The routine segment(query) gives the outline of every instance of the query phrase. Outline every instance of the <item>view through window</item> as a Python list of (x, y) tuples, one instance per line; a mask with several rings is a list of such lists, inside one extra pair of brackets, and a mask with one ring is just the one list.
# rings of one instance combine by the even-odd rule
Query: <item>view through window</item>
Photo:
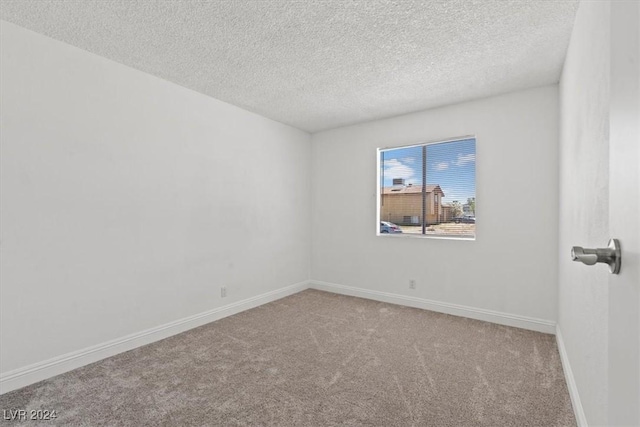
[(379, 196), (378, 213), (380, 234), (413, 235), (465, 238), (471, 239), (475, 238), (476, 218), (476, 184), (475, 180), (476, 140), (472, 136), (455, 140), (379, 150)]

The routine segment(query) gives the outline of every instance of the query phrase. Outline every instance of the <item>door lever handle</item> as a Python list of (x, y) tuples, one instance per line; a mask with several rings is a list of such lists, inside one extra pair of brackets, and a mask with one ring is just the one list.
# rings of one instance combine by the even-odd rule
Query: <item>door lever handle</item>
[(572, 261), (579, 261), (586, 265), (595, 265), (598, 261), (597, 249), (586, 249), (577, 246), (572, 248)]
[(621, 262), (621, 251), (618, 239), (610, 239), (607, 248), (599, 248), (593, 249), (574, 246), (571, 251), (571, 256), (573, 261), (579, 261), (586, 265), (593, 265), (597, 263), (604, 263), (608, 264), (610, 273), (617, 274), (620, 272)]

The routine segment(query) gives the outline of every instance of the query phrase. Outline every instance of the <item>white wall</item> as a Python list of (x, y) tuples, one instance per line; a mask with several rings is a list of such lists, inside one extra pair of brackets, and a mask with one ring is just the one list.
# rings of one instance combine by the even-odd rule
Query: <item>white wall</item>
[(559, 247), (559, 325), (587, 421), (591, 425), (607, 425), (607, 378), (608, 280), (609, 274), (606, 268), (587, 267), (570, 259), (569, 253), (572, 246), (601, 247), (607, 243), (609, 237), (609, 108), (610, 86), (610, 35), (609, 26), (610, 4), (606, 2), (582, 2), (578, 10), (560, 86), (561, 122), (560, 153), (560, 224)]
[[(1, 140), (2, 248), (1, 283), (1, 369), (2, 373), (308, 279), (310, 242), (310, 136), (303, 132), (2, 21), (1, 26), (2, 129)], [(220, 299), (221, 285), (228, 286), (228, 298)]]
[[(319, 133), (312, 136), (313, 236), (312, 259), (312, 280), (410, 296), (547, 320), (555, 321), (557, 309), (558, 161), (558, 86), (549, 86)], [(386, 237), (376, 237), (376, 148), (444, 139), (475, 133), (477, 140), (477, 239), (473, 241)], [(417, 290), (409, 290), (409, 278), (417, 279)]]

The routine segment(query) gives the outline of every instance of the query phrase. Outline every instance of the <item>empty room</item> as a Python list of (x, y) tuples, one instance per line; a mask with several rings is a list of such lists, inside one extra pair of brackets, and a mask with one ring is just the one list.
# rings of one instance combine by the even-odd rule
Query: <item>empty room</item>
[(3, 426), (640, 426), (640, 2), (633, 0), (322, 0), (0, 0), (0, 397)]

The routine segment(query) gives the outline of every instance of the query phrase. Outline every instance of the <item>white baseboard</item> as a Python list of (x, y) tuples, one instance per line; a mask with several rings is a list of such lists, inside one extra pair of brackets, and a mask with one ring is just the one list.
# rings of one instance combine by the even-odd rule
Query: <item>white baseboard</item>
[(8, 372), (0, 374), (0, 394), (2, 394), (72, 370), (100, 360), (177, 334), (188, 330), (279, 299), (296, 293), (308, 288), (309, 281), (304, 281), (286, 287), (191, 316), (153, 328), (63, 355)]
[(565, 377), (575, 416), (578, 427), (588, 427), (587, 421), (578, 391), (564, 343), (561, 331), (558, 324), (556, 327), (556, 339)]
[(407, 306), (485, 321), (503, 325), (511, 326), (545, 333), (554, 334), (556, 330), (554, 321), (545, 320), (518, 315), (454, 304), (409, 296), (365, 289), (314, 280), (310, 280), (310, 288), (325, 291)]

